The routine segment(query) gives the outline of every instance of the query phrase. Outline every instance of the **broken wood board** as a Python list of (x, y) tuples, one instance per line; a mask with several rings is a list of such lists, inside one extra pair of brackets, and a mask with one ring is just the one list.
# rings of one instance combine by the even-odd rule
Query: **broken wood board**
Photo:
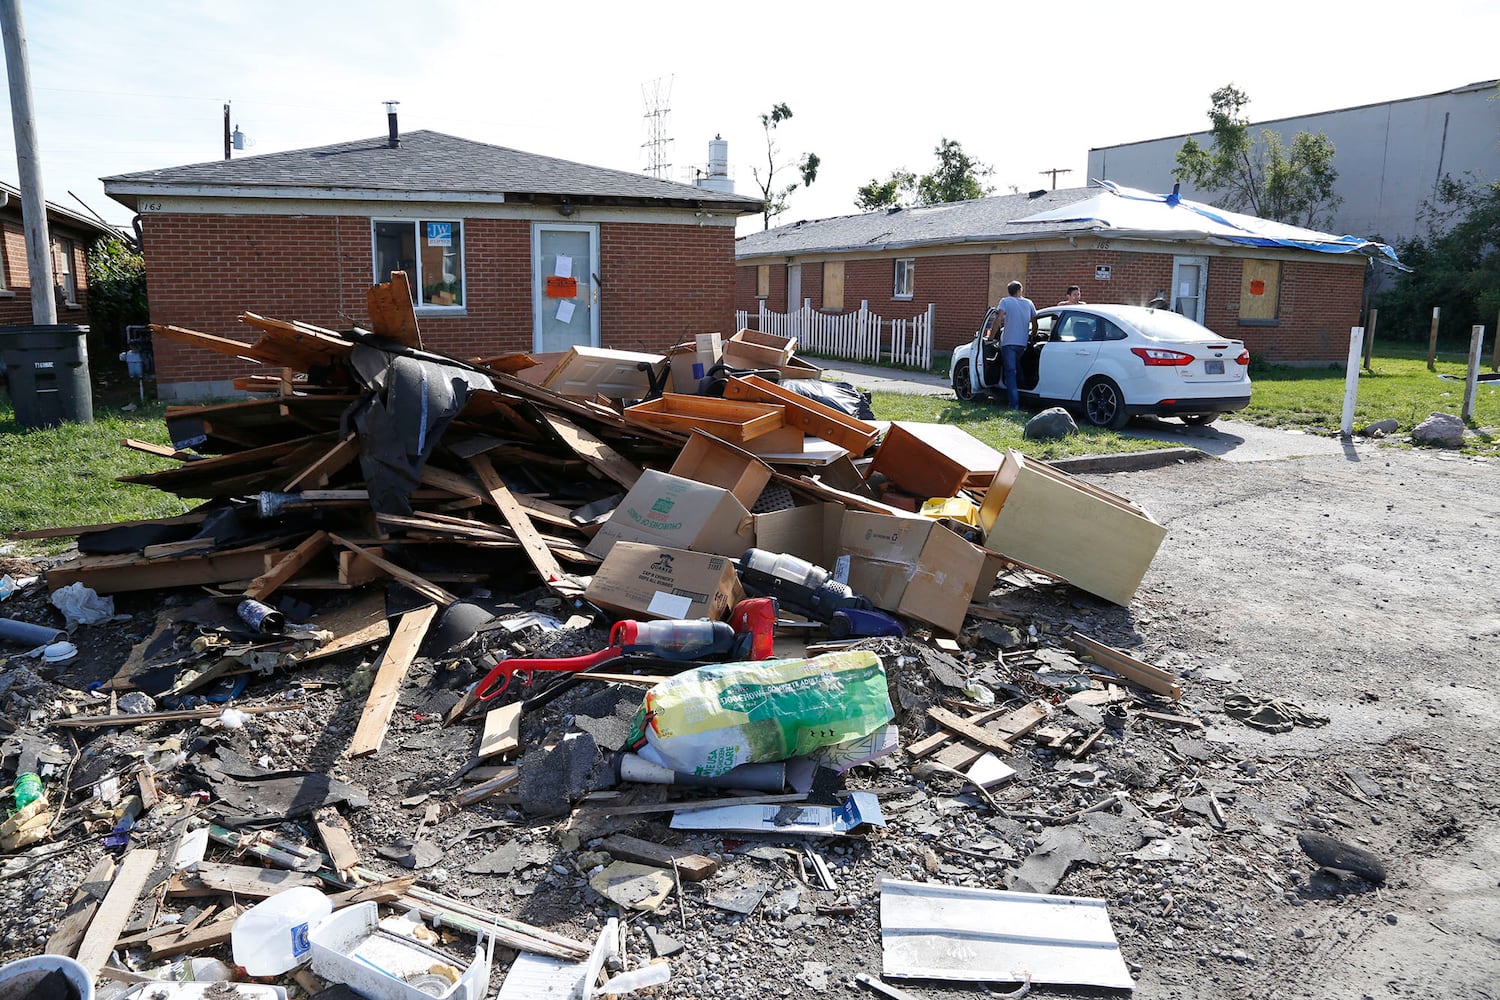
[(457, 602), (456, 596), (422, 577), (405, 569), (386, 559), (372, 549), (361, 546), (337, 534), (329, 533), (329, 537), (334, 543), (355, 553), (361, 558), (377, 566), (395, 579), (424, 596), (445, 607)]
[[(385, 614), (385, 602), (383, 594), (371, 593), (343, 608), (317, 616), (314, 622), (318, 627), (332, 632), (335, 638), (314, 652), (304, 655), (299, 662), (306, 663), (379, 642), (390, 635), (390, 626)], [(340, 553), (356, 558), (353, 553)], [(361, 560), (359, 565), (370, 565)]]
[(101, 595), (144, 590), (164, 590), (179, 587), (217, 584), (225, 581), (252, 580), (264, 572), (266, 556), (279, 559), (283, 554), (270, 545), (254, 545), (245, 548), (157, 559), (148, 559), (132, 553), (80, 558), (49, 569), (45, 573), (48, 589), (55, 590), (78, 581)]
[(378, 751), (398, 699), (400, 686), (404, 680), (427, 629), (439, 610), (435, 605), (428, 605), (403, 615), (376, 669), (376, 677), (349, 749), (349, 757), (365, 756)]
[(278, 560), (264, 573), (255, 579), (245, 591), (243, 596), (258, 601), (262, 601), (303, 569), (318, 555), (330, 545), (328, 532), (318, 530)]
[(307, 486), (318, 488), (328, 487), (331, 478), (350, 464), (359, 456), (359, 446), (356, 434), (351, 432), (345, 438), (334, 445), (322, 456), (304, 469), (282, 487), (281, 492), (291, 492)]
[(498, 756), (508, 756), (519, 750), (519, 738), (522, 707), (520, 701), (489, 710), (485, 715), (482, 735), (474, 756), (477, 760)]
[(233, 926), (244, 909), (235, 904), (216, 920), (188, 931), (152, 938), (148, 944), (151, 959), (156, 960), (207, 949), (229, 943)]
[(1012, 745), (999, 734), (975, 725), (952, 712), (939, 706), (933, 706), (928, 709), (928, 718), (965, 740), (1003, 754), (1010, 754), (1014, 752)]
[(514, 498), (486, 455), (475, 455), (468, 460), (489, 497), (520, 541), (527, 556), (543, 581), (550, 588), (568, 590), (576, 593), (581, 589), (574, 585), (570, 587), (562, 570), (552, 552), (536, 530), (527, 512)]
[(334, 806), (323, 806), (313, 812), (312, 817), (318, 833), (331, 860), (332, 865), (342, 878), (348, 879), (360, 860), (360, 856), (353, 844), (348, 823)]
[[(201, 708), (138, 713), (117, 713), (98, 716), (75, 717), (53, 721), (49, 725), (56, 728), (88, 728), (130, 726), (161, 722), (200, 720), (216, 718), (226, 709), (222, 706), (210, 706)], [(295, 711), (306, 707), (290, 704), (280, 705), (236, 706), (236, 711), (251, 715)]]
[(684, 881), (699, 882), (711, 877), (719, 871), (720, 864), (712, 858), (679, 850), (623, 834), (615, 834), (605, 839), (601, 847), (617, 859), (676, 870)]
[(543, 411), (542, 416), (555, 433), (575, 454), (605, 476), (628, 489), (634, 486), (641, 476), (641, 469), (634, 463), (625, 458), (590, 432), (555, 414)]
[(398, 270), (391, 272), (389, 281), (372, 285), (367, 291), (367, 304), (371, 325), (371, 332), (406, 346), (421, 350), (423, 346), (413, 303), (413, 296), (407, 272)]
[(107, 892), (110, 880), (115, 872), (115, 862), (113, 857), (107, 855), (96, 862), (74, 894), (70, 903), (47, 941), (44, 953), (73, 957), (101, 901)]
[(96, 978), (112, 952), (158, 862), (159, 852), (153, 849), (134, 849), (125, 855), (110, 887), (88, 928), (78, 948), (77, 960), (92, 978)]
[(315, 875), (290, 871), (204, 861), (200, 861), (194, 871), (178, 873), (169, 881), (166, 892), (171, 897), (196, 897), (227, 893), (239, 897), (263, 899), (292, 887), (307, 886), (322, 889), (323, 881)]
[(1172, 673), (1075, 631), (1070, 638), (1074, 648), (1092, 658), (1095, 663), (1146, 689), (1180, 701), (1182, 696), (1182, 688)]

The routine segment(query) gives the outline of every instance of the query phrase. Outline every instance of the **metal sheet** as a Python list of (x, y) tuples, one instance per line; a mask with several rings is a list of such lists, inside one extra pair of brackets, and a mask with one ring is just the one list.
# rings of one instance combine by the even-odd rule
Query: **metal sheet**
[(883, 976), (956, 981), (1021, 982), (1029, 975), (1032, 983), (1133, 989), (1134, 983), (1121, 955), (1103, 899), (1007, 892), (885, 879), (881, 884)]

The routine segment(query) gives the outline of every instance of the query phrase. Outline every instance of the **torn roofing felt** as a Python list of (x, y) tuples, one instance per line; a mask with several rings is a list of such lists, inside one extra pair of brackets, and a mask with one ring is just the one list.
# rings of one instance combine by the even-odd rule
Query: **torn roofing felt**
[(362, 808), (369, 804), (365, 792), (322, 773), (290, 770), (272, 772), (259, 767), (225, 747), (220, 747), (212, 758), (205, 754), (199, 756), (192, 766), (197, 780), (213, 792), (215, 811), (225, 826), (231, 828), (266, 826), (309, 815), (317, 808), (327, 805), (347, 804), (351, 808)]
[(368, 488), (370, 505), (377, 513), (411, 514), (410, 495), (420, 481), (422, 469), (444, 431), (475, 390), (494, 390), (489, 377), (467, 366), (433, 355), (404, 349), (398, 352), (362, 343), (353, 348), (350, 361), (359, 379), (372, 394), (358, 405), (353, 418), (360, 444), (359, 461)]

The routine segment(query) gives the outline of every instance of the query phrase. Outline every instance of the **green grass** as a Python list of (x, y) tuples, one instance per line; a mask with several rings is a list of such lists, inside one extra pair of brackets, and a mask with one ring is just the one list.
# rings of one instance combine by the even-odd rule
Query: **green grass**
[[(145, 486), (117, 483), (115, 477), (155, 471), (178, 463), (120, 446), (120, 440), (126, 437), (168, 444), (163, 404), (149, 404), (132, 412), (106, 407), (96, 411), (94, 424), (67, 424), (45, 429), (22, 429), (17, 425), (7, 396), (0, 394), (0, 523), (0, 537), (19, 530), (126, 520), (181, 514), (188, 506), (176, 496)], [(65, 541), (46, 543), (18, 543), (16, 550), (28, 554), (57, 550)]]

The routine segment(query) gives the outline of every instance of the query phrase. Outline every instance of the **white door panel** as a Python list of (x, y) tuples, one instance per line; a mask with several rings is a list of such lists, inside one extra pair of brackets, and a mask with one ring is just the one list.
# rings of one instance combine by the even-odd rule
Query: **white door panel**
[(533, 351), (541, 353), (566, 351), (574, 346), (600, 346), (599, 326), (598, 289), (594, 277), (598, 270), (598, 229), (595, 225), (535, 223), (532, 228), (533, 317), (534, 321)]

